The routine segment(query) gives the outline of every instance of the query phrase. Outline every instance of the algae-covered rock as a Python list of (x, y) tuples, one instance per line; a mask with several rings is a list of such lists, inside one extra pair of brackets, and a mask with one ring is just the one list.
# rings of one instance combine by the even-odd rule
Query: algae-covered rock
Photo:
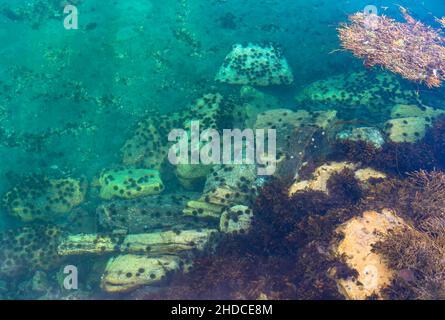
[(88, 234), (70, 235), (63, 238), (58, 246), (57, 251), (60, 256), (87, 255), (91, 254), (96, 255), (115, 253), (127, 253), (147, 255), (151, 256), (156, 255), (172, 254), (194, 249), (202, 249), (216, 230), (212, 229), (191, 230), (181, 230), (158, 232), (137, 234), (108, 236), (95, 234)]
[(239, 44), (235, 44), (230, 52), (226, 57), (223, 64), (218, 72), (216, 76), (216, 80), (225, 83), (241, 85), (255, 85), (260, 86), (279, 85), (283, 84), (288, 85), (292, 84), (294, 79), (293, 75), (288, 63), (280, 49), (270, 45), (266, 45), (262, 46), (254, 44), (249, 44), (246, 46)]
[(258, 114), (273, 109), (278, 109), (282, 107), (282, 104), (276, 96), (263, 92), (253, 87), (249, 86), (243, 86), (240, 90), (241, 103), (235, 107), (234, 116), (236, 120), (236, 127), (245, 128), (253, 128)]
[(347, 162), (332, 162), (318, 166), (312, 174), (312, 178), (307, 180), (298, 180), (291, 185), (289, 189), (289, 197), (297, 193), (307, 191), (318, 191), (330, 194), (327, 186), (328, 182), (332, 175), (340, 173), (345, 170), (352, 170), (354, 173), (354, 177), (361, 183), (362, 187), (367, 187), (367, 182), (371, 179), (382, 179), (386, 178), (386, 175), (371, 168), (358, 168), (358, 164)]
[(209, 201), (201, 200), (203, 198), (196, 200), (192, 200), (187, 203), (186, 207), (183, 211), (183, 214), (190, 217), (209, 218), (219, 219), (223, 210), (222, 206), (218, 204), (210, 203)]
[(337, 139), (343, 141), (345, 140), (350, 141), (363, 141), (371, 144), (377, 148), (381, 148), (385, 142), (385, 140), (380, 130), (374, 127), (358, 127), (347, 130), (342, 131), (337, 134)]
[(435, 118), (445, 113), (445, 111), (426, 106), (414, 104), (397, 104), (392, 108), (391, 113), (391, 118), (396, 119), (396, 118), (413, 117), (428, 117)]
[(407, 117), (394, 119), (388, 121), (385, 126), (387, 135), (392, 142), (415, 142), (421, 139), (425, 136), (426, 130), (429, 125), (431, 125), (431, 121), (423, 117)]
[(132, 199), (140, 197), (159, 194), (164, 190), (164, 186), (160, 176), (159, 171), (150, 169), (117, 169), (113, 170), (106, 170), (102, 172), (99, 179), (100, 191), (100, 197), (107, 200), (115, 198)]
[(344, 170), (356, 170), (357, 165), (352, 163), (346, 162), (333, 162), (331, 163), (325, 164), (315, 169), (312, 175), (313, 176), (311, 180), (298, 181), (291, 185), (289, 191), (289, 195), (293, 195), (296, 193), (306, 191), (320, 191), (326, 193), (328, 193), (327, 183), (331, 176), (334, 174), (342, 172)]
[(208, 93), (192, 102), (187, 109), (186, 118), (181, 128), (190, 129), (191, 121), (200, 121), (200, 125), (201, 129), (222, 129), (227, 127), (231, 123), (233, 106), (231, 102), (218, 93)]
[(225, 208), (241, 204), (248, 205), (252, 202), (256, 195), (257, 186), (255, 184), (257, 174), (255, 165), (222, 165), (220, 166), (215, 166), (207, 178), (202, 196), (199, 199), (188, 202), (186, 207), (183, 211), (186, 216), (215, 219), (219, 221), (221, 215)]
[(435, 118), (445, 113), (445, 111), (436, 109), (430, 107), (424, 106), (402, 104), (398, 104), (393, 107), (391, 114), (392, 119), (386, 122), (385, 126), (387, 135), (388, 135), (390, 140), (394, 142), (415, 142), (422, 139), (425, 135), (427, 128), (431, 126)]
[(189, 130), (192, 119), (199, 122), (201, 130), (212, 129), (230, 128), (232, 123), (233, 115), (233, 104), (230, 99), (224, 98), (220, 93), (207, 93), (197, 99), (180, 111), (166, 114), (151, 114), (140, 121), (137, 126), (134, 132), (125, 143), (121, 150), (122, 154), (122, 161), (124, 165), (160, 170), (168, 155), (169, 149), (174, 142), (168, 141), (169, 133), (175, 129), (180, 129)]
[(211, 229), (203, 229), (199, 230), (180, 230), (160, 232), (155, 233), (135, 234), (129, 235), (125, 238), (120, 247), (121, 251), (124, 252), (139, 253), (147, 255), (157, 255), (172, 254), (194, 249), (202, 249), (209, 240), (211, 235), (217, 230)]
[(111, 253), (119, 251), (118, 243), (120, 242), (118, 237), (113, 237), (104, 235), (92, 234), (72, 234), (74, 235), (69, 235), (63, 238), (58, 246), (57, 251), (60, 256), (76, 255), (87, 254), (102, 254)]
[(404, 90), (400, 82), (397, 77), (389, 73), (358, 72), (354, 73), (342, 74), (314, 82), (298, 92), (295, 98), (298, 104), (316, 108), (320, 108), (320, 106), (338, 107), (339, 116), (344, 119), (372, 120), (370, 114), (374, 120), (384, 121), (390, 113), (390, 109), (394, 104), (401, 103), (407, 104), (418, 102), (418, 94), (414, 91)]
[(122, 161), (125, 166), (138, 166), (146, 168), (159, 170), (167, 155), (169, 146), (166, 142), (166, 136), (169, 129), (174, 126), (179, 127), (181, 126), (184, 119), (178, 114), (172, 119), (168, 119), (164, 116), (157, 115), (155, 116), (150, 116), (140, 121), (134, 133), (125, 143), (121, 150), (122, 154)]
[(390, 284), (394, 276), (394, 272), (386, 265), (383, 258), (373, 250), (373, 246), (383, 238), (390, 230), (401, 227), (406, 225), (403, 220), (396, 215), (392, 210), (384, 209), (380, 212), (374, 211), (366, 211), (360, 216), (353, 218), (337, 228), (337, 232), (343, 234), (342, 239), (335, 249), (336, 255), (345, 257), (347, 265), (358, 272), (358, 276), (354, 278), (343, 279), (337, 280), (338, 285), (341, 293), (348, 299), (361, 300), (368, 298), (372, 296), (382, 297), (381, 292), (384, 288)]
[(190, 190), (197, 190), (200, 186), (204, 185), (206, 178), (210, 171), (212, 167), (211, 165), (193, 164), (180, 164), (176, 166), (176, 175), (181, 184), (185, 189)]
[(327, 142), (334, 132), (337, 112), (333, 110), (310, 112), (304, 110), (274, 109), (259, 114), (254, 127), (257, 129), (272, 129), (276, 130), (276, 160), (276, 169), (274, 175), (280, 177), (288, 176), (291, 171), (298, 170), (303, 163), (304, 159), (309, 157), (312, 153), (317, 154), (324, 148)]
[(120, 232), (133, 234), (140, 233), (175, 229), (189, 229), (200, 224), (188, 218), (182, 216), (182, 212), (188, 201), (199, 197), (199, 193), (183, 192), (176, 192), (173, 194), (163, 194), (129, 200), (117, 200), (102, 204), (98, 209), (98, 222), (103, 231), (116, 233)]
[(251, 227), (253, 216), (253, 211), (249, 207), (241, 205), (237, 205), (232, 207), (227, 210), (221, 215), (220, 224), (220, 231), (224, 233), (248, 233)]
[(18, 276), (40, 270), (48, 270), (58, 265), (62, 260), (57, 252), (57, 248), (62, 236), (62, 231), (58, 228), (54, 226), (48, 226), (38, 225), (40, 226), (24, 227), (18, 229), (3, 231), (0, 235), (0, 277), (7, 277)]
[(170, 256), (148, 257), (140, 255), (134, 255), (128, 254), (126, 255), (121, 255), (110, 259), (107, 265), (101, 280), (101, 286), (103, 290), (109, 293), (120, 293), (130, 291), (144, 285), (153, 285), (158, 283), (165, 278), (168, 273), (179, 270), (181, 266), (181, 259), (176, 256)]
[(85, 179), (76, 180), (72, 178), (58, 179), (51, 179), (41, 176), (31, 176), (25, 178), (15, 187), (4, 196), (3, 203), (11, 215), (23, 221), (28, 222), (36, 220), (52, 220), (62, 216), (84, 201), (87, 188), (87, 184)]

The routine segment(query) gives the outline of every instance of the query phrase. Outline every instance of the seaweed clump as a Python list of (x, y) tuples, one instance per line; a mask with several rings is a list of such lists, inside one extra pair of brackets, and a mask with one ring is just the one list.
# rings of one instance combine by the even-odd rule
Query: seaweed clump
[(391, 285), (384, 291), (388, 299), (445, 299), (445, 264), (443, 259), (445, 252), (445, 173), (438, 171), (429, 172), (419, 171), (411, 175), (406, 181), (407, 186), (405, 194), (402, 198), (408, 203), (406, 210), (399, 212), (410, 223), (407, 227), (391, 231), (375, 248), (386, 260), (389, 267), (395, 270), (397, 274)]
[(395, 73), (399, 74), (406, 79), (426, 84), (429, 88), (434, 87), (440, 87), (445, 77), (445, 64), (443, 63), (445, 56), (444, 38), (440, 30), (428, 26), (410, 16), (405, 8), (399, 7), (406, 22), (399, 22), (383, 15), (379, 16), (374, 14), (357, 13), (349, 17), (351, 24), (344, 24), (338, 29), (343, 48), (351, 51), (356, 57), (364, 59), (365, 65), (370, 67), (380, 65)]
[[(341, 207), (350, 207), (357, 199), (354, 191), (351, 198), (346, 197), (351, 187), (350, 174), (342, 172), (328, 183), (332, 189), (329, 196), (322, 192), (305, 192), (289, 197), (288, 192), (289, 183), (284, 180), (273, 180), (263, 187), (254, 207), (254, 216), (250, 232), (218, 236), (213, 245), (195, 258), (192, 268), (188, 273), (174, 275), (169, 287), (154, 294), (143, 295), (143, 298), (154, 299), (342, 299), (343, 297), (338, 291), (335, 278), (329, 275), (329, 271), (335, 268), (337, 278), (346, 278), (355, 274), (339, 257), (334, 257), (330, 251), (330, 245), (335, 237), (335, 228), (355, 214), (355, 210), (345, 210)], [(336, 201), (336, 206), (331, 206), (337, 194), (342, 194)]]
[(391, 210), (406, 223), (382, 236), (372, 250), (382, 257), (390, 270), (394, 272), (391, 284), (377, 295), (367, 298), (403, 299), (445, 298), (445, 290), (443, 254), (445, 249), (445, 173), (433, 169), (445, 167), (445, 159), (440, 159), (442, 150), (433, 146), (443, 143), (445, 134), (443, 117), (437, 121), (422, 140), (416, 143), (387, 143), (379, 149), (360, 142), (345, 142), (335, 154), (357, 164), (357, 168), (368, 166), (388, 173), (384, 180), (371, 180), (365, 184), (358, 182), (354, 171), (347, 169), (331, 175), (327, 183), (327, 192), (303, 190), (289, 197), (290, 178), (273, 179), (262, 187), (253, 207), (253, 221), (249, 232), (239, 232), (235, 234), (218, 234), (206, 250), (196, 254), (189, 272), (171, 275), (169, 286), (154, 293), (142, 292), (139, 298), (156, 299), (341, 299), (345, 298), (338, 289), (339, 279), (356, 279), (360, 275), (348, 265), (346, 258), (335, 253), (335, 245), (343, 239), (338, 227), (367, 211)]
[(358, 162), (384, 172), (400, 176), (406, 176), (408, 173), (420, 170), (424, 170), (431, 171), (435, 169), (445, 169), (445, 117), (441, 116), (435, 121), (433, 126), (427, 130), (425, 137), (415, 143), (401, 142), (402, 143), (390, 142), (385, 143), (380, 149), (371, 144), (363, 141), (340, 141), (334, 144), (332, 153), (329, 158), (337, 160), (341, 159), (354, 162)]

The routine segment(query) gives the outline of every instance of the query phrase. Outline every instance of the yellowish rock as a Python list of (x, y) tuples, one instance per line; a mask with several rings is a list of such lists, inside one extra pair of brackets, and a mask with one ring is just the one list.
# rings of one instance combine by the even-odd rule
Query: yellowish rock
[(220, 224), (220, 231), (224, 233), (247, 233), (250, 231), (253, 217), (253, 211), (249, 207), (241, 205), (237, 205), (232, 207), (227, 210), (221, 215)]
[(289, 197), (299, 192), (308, 191), (319, 191), (328, 194), (329, 192), (327, 185), (328, 181), (333, 174), (341, 173), (344, 170), (352, 170), (356, 179), (360, 182), (362, 187), (367, 187), (367, 182), (371, 179), (382, 179), (387, 178), (385, 174), (371, 168), (365, 168), (357, 169), (358, 165), (350, 162), (330, 162), (332, 163), (325, 164), (315, 169), (312, 180), (296, 181), (289, 189)]
[(370, 168), (365, 168), (355, 171), (355, 178), (364, 184), (368, 181), (372, 179), (384, 179), (388, 176), (387, 175), (374, 169)]
[(218, 204), (214, 204), (201, 199), (199, 200), (193, 200), (188, 202), (186, 207), (183, 211), (185, 216), (191, 216), (203, 218), (212, 218), (219, 219), (221, 215), (222, 211), (222, 206)]
[(396, 118), (413, 117), (430, 117), (434, 118), (441, 115), (445, 113), (445, 111), (433, 108), (426, 106), (419, 107), (418, 105), (404, 104), (396, 104), (391, 111), (391, 118), (396, 119)]
[(107, 170), (101, 173), (99, 180), (100, 190), (100, 197), (107, 200), (115, 198), (132, 199), (140, 197), (158, 194), (164, 190), (164, 186), (160, 176), (159, 171), (148, 169), (117, 169), (113, 170)]
[(394, 142), (409, 142), (413, 143), (423, 138), (425, 135), (426, 130), (429, 125), (431, 125), (431, 120), (423, 117), (406, 117), (404, 118), (400, 118), (389, 120), (386, 124), (386, 132), (388, 135), (390, 140)]
[(138, 234), (133, 234), (126, 237), (121, 245), (121, 251), (136, 253), (142, 253), (145, 255), (157, 255), (172, 254), (193, 249), (202, 249), (203, 247), (208, 241), (210, 237), (217, 230), (211, 229), (203, 229), (201, 230), (184, 230), (160, 232), (156, 233)]
[(318, 111), (314, 113), (315, 117), (315, 125), (320, 128), (326, 130), (331, 127), (333, 122), (337, 119), (337, 111), (335, 110), (328, 110), (324, 111)]
[(61, 242), (58, 247), (58, 254), (61, 256), (65, 256), (87, 254), (101, 254), (110, 253), (114, 252), (118, 250), (117, 244), (118, 240), (108, 236), (100, 236), (96, 234), (76, 234), (74, 235), (69, 235), (61, 240)]
[(106, 236), (95, 234), (87, 234), (69, 235), (63, 238), (58, 246), (58, 255), (63, 256), (80, 255), (89, 254), (98, 255), (106, 253), (121, 253), (142, 254), (147, 256), (171, 254), (193, 249), (202, 249), (208, 241), (211, 235), (218, 230), (212, 229), (203, 229), (201, 230), (183, 230), (136, 234), (132, 234), (125, 236)]
[(306, 191), (319, 191), (323, 192), (328, 193), (327, 184), (330, 177), (334, 174), (339, 173), (346, 169), (352, 170), (356, 169), (357, 165), (352, 163), (346, 162), (334, 162), (327, 164), (325, 164), (317, 168), (313, 174), (313, 180), (306, 180), (297, 182), (292, 185), (289, 190), (289, 197), (299, 192)]
[(392, 108), (391, 115), (392, 119), (386, 122), (386, 132), (392, 142), (415, 142), (423, 138), (428, 127), (432, 125), (434, 119), (441, 115), (445, 114), (445, 111), (436, 109), (426, 106), (422, 106), (406, 104), (397, 104)]
[(381, 298), (381, 293), (382, 289), (389, 285), (394, 276), (393, 271), (388, 268), (383, 259), (378, 253), (373, 252), (373, 246), (387, 234), (389, 230), (400, 227), (405, 226), (405, 222), (392, 211), (388, 209), (384, 209), (380, 212), (372, 211), (366, 211), (361, 216), (355, 217), (338, 227), (337, 232), (344, 235), (341, 241), (335, 249), (335, 253), (339, 256), (345, 256), (347, 265), (358, 272), (357, 278), (341, 279), (337, 281), (340, 291), (347, 299), (362, 300), (374, 295)]
[(138, 255), (126, 254), (128, 255), (121, 255), (110, 259), (107, 264), (105, 271), (101, 279), (101, 286), (104, 291), (110, 293), (121, 293), (130, 291), (144, 285), (152, 285), (157, 283), (163, 279), (170, 272), (176, 271), (180, 269), (180, 258), (176, 256), (169, 256), (149, 257)]

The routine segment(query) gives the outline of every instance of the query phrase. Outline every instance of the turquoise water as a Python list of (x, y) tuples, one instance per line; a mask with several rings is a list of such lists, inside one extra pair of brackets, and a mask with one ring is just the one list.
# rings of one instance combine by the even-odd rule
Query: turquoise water
[[(364, 9), (369, 1), (269, 0), (169, 0), (87, 1), (34, 0), (24, 1), (0, 1), (0, 191), (5, 200), (0, 211), (0, 231), (18, 234), (26, 228), (45, 228), (51, 224), (62, 229), (62, 240), (42, 237), (38, 233), (22, 243), (5, 235), (2, 241), (2, 268), (7, 269), (6, 260), (11, 259), (12, 272), (0, 272), (0, 299), (48, 299), (114, 297), (126, 298), (138, 290), (144, 294), (155, 288), (169, 288), (169, 282), (133, 281), (134, 269), (149, 268), (151, 262), (126, 262), (133, 282), (116, 284), (118, 296), (104, 285), (105, 269), (110, 260), (125, 253), (150, 257), (137, 251), (114, 250), (116, 245), (121, 245), (125, 235), (204, 229), (219, 229), (219, 218), (200, 218), (201, 211), (191, 209), (190, 220), (182, 216), (188, 200), (196, 200), (206, 195), (209, 179), (217, 169), (199, 166), (184, 169), (182, 173), (166, 161), (155, 167), (162, 148), (150, 147), (154, 155), (144, 154), (145, 160), (134, 160), (137, 124), (147, 119), (166, 128), (157, 129), (163, 145), (170, 129), (181, 126), (193, 117), (205, 120), (195, 109), (185, 116), (173, 114), (189, 109), (195, 100), (208, 93), (219, 94), (225, 99), (211, 116), (218, 118), (218, 129), (251, 128), (260, 112), (277, 109), (338, 112), (336, 117), (320, 136), (330, 135), (329, 144), (339, 131), (357, 126), (371, 126), (383, 131), (385, 122), (391, 119), (391, 110), (397, 103), (423, 105), (445, 111), (445, 91), (441, 88), (429, 89), (423, 85), (408, 81), (379, 67), (368, 69), (348, 52), (342, 51), (337, 32), (339, 24), (346, 21), (349, 15)], [(234, 44), (269, 44), (280, 47), (295, 80), (289, 85), (253, 86), (249, 88), (215, 81), (215, 76)], [(303, 93), (315, 82), (330, 79), (326, 87), (342, 86), (352, 96), (382, 85), (375, 79), (384, 74), (400, 91), (388, 89), (383, 99), (372, 97), (361, 103), (338, 98), (314, 100)], [(111, 187), (119, 175), (133, 176), (136, 169), (159, 171), (162, 185), (154, 192), (155, 180), (146, 182), (147, 188), (126, 197)], [(435, 18), (445, 16), (445, 2), (434, 0), (422, 1), (399, 1), (417, 19), (438, 28)], [(120, 238), (103, 250), (97, 240), (83, 251), (74, 245), (69, 253), (61, 258), (59, 245), (66, 237), (81, 234)], [(312, 130), (307, 128), (278, 135), (297, 135), (307, 140), (307, 144), (294, 146), (289, 152), (295, 161), (280, 169), (279, 176), (295, 175), (304, 159), (297, 156), (311, 144)], [(73, 265), (79, 268), (79, 290), (66, 290), (63, 286), (63, 267)], [(64, 7), (68, 2), (78, 7), (78, 30), (64, 29)], [(249, 188), (255, 185), (255, 196), (242, 205), (253, 207), (262, 185), (269, 177), (249, 176), (249, 169), (244, 170)], [(373, 1), (379, 13), (401, 19), (398, 7), (387, 1)], [(356, 75), (358, 81), (346, 86), (338, 77)], [(60, 191), (60, 179), (74, 179), (68, 190)], [(319, 148), (309, 152), (320, 159), (327, 158)], [(112, 204), (118, 218), (104, 214)], [(194, 260), (193, 253), (185, 252), (187, 263)], [(119, 218), (137, 210), (137, 217)], [(35, 253), (45, 246), (54, 252)], [(155, 136), (150, 136), (143, 142), (150, 146)], [(24, 203), (13, 202), (16, 197), (25, 197)], [(68, 203), (58, 202), (53, 197), (64, 197)], [(104, 176), (116, 174), (105, 183)], [(171, 200), (171, 196), (185, 197), (179, 200)], [(148, 125), (140, 130), (150, 133)], [(38, 259), (50, 260), (49, 266)], [(244, 119), (234, 110), (242, 110)], [(28, 260), (33, 251), (37, 256)], [(144, 210), (150, 214), (144, 218)]]

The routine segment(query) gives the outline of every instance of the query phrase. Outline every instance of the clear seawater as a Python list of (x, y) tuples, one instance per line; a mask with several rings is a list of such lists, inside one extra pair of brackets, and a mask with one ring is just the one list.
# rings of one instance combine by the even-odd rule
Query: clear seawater
[[(275, 86), (257, 89), (278, 99), (280, 107), (295, 110), (312, 107), (297, 104), (293, 96), (311, 83), (338, 75), (367, 71), (362, 62), (349, 53), (336, 51), (340, 46), (336, 28), (351, 14), (370, 4), (368, 0), (161, 0), (1, 0), (0, 9), (0, 193), (2, 197), (27, 176), (35, 174), (53, 178), (85, 178), (92, 189), (102, 169), (122, 165), (121, 148), (134, 132), (137, 124), (153, 110), (166, 114), (181, 110), (207, 92), (220, 92), (224, 95), (239, 95), (240, 86), (215, 83), (215, 75), (234, 44), (271, 42), (279, 44), (293, 72), (295, 80), (291, 86)], [(55, 290), (52, 294), (33, 290), (29, 284), (39, 269), (0, 279), (0, 297), (5, 299), (38, 298), (64, 298), (69, 294)], [(445, 2), (437, 0), (400, 0), (399, 4), (409, 9), (413, 16), (427, 24), (434, 24), (434, 18), (445, 16)], [(99, 283), (106, 259), (87, 256), (81, 256), (70, 261), (88, 265), (88, 274), (79, 279), (90, 284), (83, 288), (84, 298), (103, 295)], [(430, 90), (424, 86), (406, 81), (396, 76), (404, 88), (418, 92), (426, 104), (445, 110), (445, 91), (441, 88)], [(54, 224), (64, 225), (64, 221), (20, 221), (3, 206), (0, 210), (0, 230), (5, 231), (27, 226)], [(336, 109), (347, 121), (366, 119), (366, 123), (376, 123), (386, 116), (368, 109), (349, 114), (339, 106), (326, 105), (326, 109)], [(98, 207), (107, 201), (88, 191), (86, 198), (76, 209), (95, 221)], [(63, 8), (69, 2), (79, 9), (79, 30), (65, 30)], [(400, 18), (398, 8), (391, 1), (376, 1), (372, 3), (384, 14)], [(43, 270), (49, 287), (59, 288), (61, 264), (55, 268)], [(164, 192), (180, 194), (182, 186), (174, 178)], [(378, 67), (371, 72), (385, 72)], [(16, 12), (26, 12), (22, 17)]]

